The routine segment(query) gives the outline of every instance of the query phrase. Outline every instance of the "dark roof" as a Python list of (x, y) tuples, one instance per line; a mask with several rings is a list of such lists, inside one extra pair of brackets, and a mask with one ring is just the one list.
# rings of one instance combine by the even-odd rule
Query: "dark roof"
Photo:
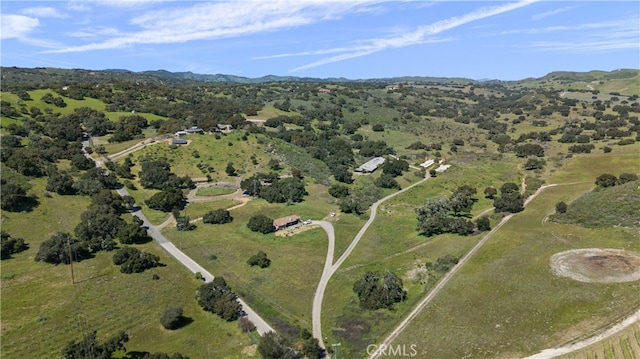
[(177, 145), (187, 144), (188, 142), (187, 140), (183, 139), (173, 139), (172, 142), (172, 144)]
[(286, 217), (275, 219), (273, 222), (274, 227), (278, 228), (279, 227), (294, 223), (296, 223), (300, 221), (300, 217), (296, 215), (292, 215)]

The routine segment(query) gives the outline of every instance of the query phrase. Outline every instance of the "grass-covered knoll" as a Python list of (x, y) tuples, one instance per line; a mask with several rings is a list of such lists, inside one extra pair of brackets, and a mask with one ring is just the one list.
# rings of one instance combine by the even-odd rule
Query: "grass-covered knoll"
[(625, 184), (604, 188), (598, 188), (581, 196), (570, 203), (565, 213), (556, 213), (549, 218), (554, 222), (576, 224), (586, 227), (592, 228), (599, 227), (636, 227), (640, 226), (640, 182), (634, 181)]
[(549, 267), (549, 259), (553, 254), (567, 249), (592, 247), (619, 248), (637, 252), (640, 248), (636, 232), (620, 228), (594, 229), (544, 222), (545, 216), (553, 211), (558, 201), (576, 197), (592, 188), (591, 183), (575, 183), (548, 188), (497, 232), (399, 336), (393, 344), (419, 343), (419, 352), (430, 357), (522, 357), (548, 347), (557, 346), (606, 326), (637, 309), (637, 295), (640, 283), (606, 284), (587, 284), (554, 276)]
[[(167, 142), (151, 145), (133, 153), (134, 162), (136, 166), (132, 168), (132, 173), (137, 174), (140, 170), (139, 159), (145, 157), (151, 159), (166, 158), (170, 165), (173, 172), (182, 176), (187, 175), (191, 177), (203, 177), (208, 174), (214, 182), (219, 181), (233, 181), (234, 177), (229, 176), (224, 172), (228, 162), (231, 162), (239, 174), (249, 173), (251, 174), (257, 171), (268, 172), (269, 170), (267, 166), (270, 156), (265, 153), (265, 144), (261, 144), (258, 140), (257, 135), (250, 135), (243, 140), (244, 131), (234, 131), (223, 136), (206, 134), (188, 136), (189, 144), (184, 146), (172, 146)], [(205, 169), (204, 165), (213, 168), (213, 172)]]

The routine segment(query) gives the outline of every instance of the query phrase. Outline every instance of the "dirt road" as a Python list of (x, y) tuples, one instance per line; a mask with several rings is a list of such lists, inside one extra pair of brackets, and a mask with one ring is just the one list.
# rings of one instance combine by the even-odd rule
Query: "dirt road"
[(546, 349), (537, 354), (523, 359), (549, 359), (575, 351), (579, 350), (605, 339), (615, 334), (636, 322), (640, 321), (640, 309), (624, 320), (603, 332), (587, 339), (571, 344), (556, 348)]
[[(478, 242), (450, 271), (446, 273), (438, 283), (428, 294), (424, 299), (419, 302), (416, 306), (398, 326), (392, 331), (369, 357), (370, 359), (379, 358), (382, 354), (382, 348), (388, 347), (409, 324), (435, 296), (439, 293), (441, 289), (445, 287), (448, 282), (480, 249), (509, 219), (513, 217), (512, 213), (503, 218), (497, 225)], [(526, 200), (524, 204), (526, 205), (545, 189), (556, 184), (541, 186), (537, 191)]]
[[(332, 276), (339, 268), (355, 248), (369, 227), (375, 219), (379, 205), (392, 198), (428, 180), (430, 177), (427, 173), (427, 177), (401, 190), (379, 200), (371, 206), (371, 213), (368, 220), (354, 238), (346, 250), (333, 265), (328, 265), (329, 259), (329, 252), (325, 263), (325, 267), (313, 299), (312, 316), (312, 320), (313, 336), (318, 339), (320, 346), (324, 349), (324, 341), (322, 336), (321, 323), (321, 312), (323, 296), (327, 285)], [(331, 234), (333, 237), (333, 228), (331, 224), (326, 222), (330, 227)], [(333, 259), (333, 249), (331, 252), (331, 259)], [(323, 226), (326, 232), (328, 230)]]

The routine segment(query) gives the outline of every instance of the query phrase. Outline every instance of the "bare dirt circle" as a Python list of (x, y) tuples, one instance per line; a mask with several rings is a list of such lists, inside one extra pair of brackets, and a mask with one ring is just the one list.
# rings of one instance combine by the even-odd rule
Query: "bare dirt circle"
[(640, 256), (635, 253), (618, 249), (588, 248), (565, 251), (556, 254), (551, 257), (550, 263), (553, 273), (562, 277), (567, 277), (581, 282), (602, 283), (616, 283), (634, 281), (640, 280)]

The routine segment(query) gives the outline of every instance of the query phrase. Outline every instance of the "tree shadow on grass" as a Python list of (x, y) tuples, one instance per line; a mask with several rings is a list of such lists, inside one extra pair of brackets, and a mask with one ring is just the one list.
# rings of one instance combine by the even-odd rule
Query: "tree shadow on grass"
[(41, 203), (35, 195), (25, 196), (21, 197), (19, 201), (9, 208), (5, 209), (10, 212), (32, 212), (34, 208), (38, 206)]

